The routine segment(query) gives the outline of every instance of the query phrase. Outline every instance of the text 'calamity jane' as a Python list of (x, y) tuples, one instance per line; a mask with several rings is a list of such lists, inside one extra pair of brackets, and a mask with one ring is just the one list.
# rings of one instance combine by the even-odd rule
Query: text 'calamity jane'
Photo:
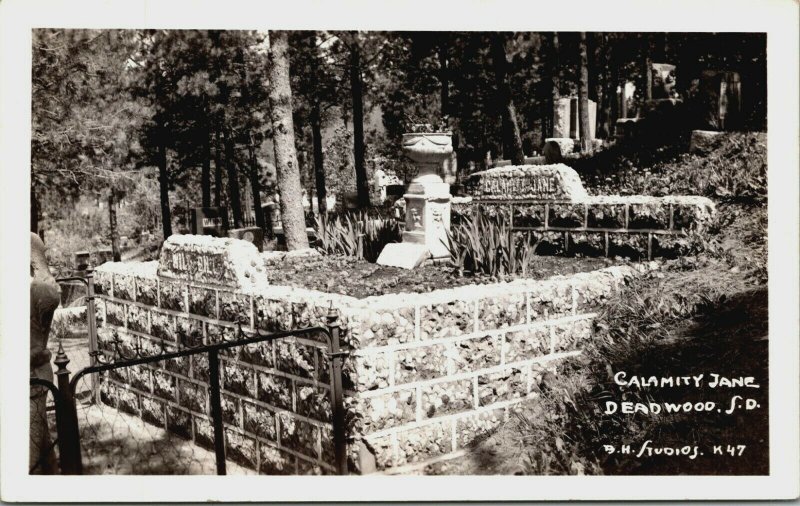
[(630, 376), (624, 371), (618, 371), (613, 377), (615, 384), (622, 386), (635, 387), (640, 389), (654, 387), (662, 388), (669, 387), (693, 387), (700, 388), (704, 386), (711, 388), (760, 388), (760, 385), (756, 383), (755, 378), (751, 376), (727, 377), (714, 373), (709, 374), (707, 379), (705, 374), (678, 376), (669, 376), (665, 377), (651, 376)]

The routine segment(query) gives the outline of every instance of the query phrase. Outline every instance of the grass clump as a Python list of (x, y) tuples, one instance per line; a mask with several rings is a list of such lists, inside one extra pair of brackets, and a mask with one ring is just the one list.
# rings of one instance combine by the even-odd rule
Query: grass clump
[(365, 260), (369, 262), (375, 262), (386, 244), (401, 241), (401, 232), (398, 222), (391, 218), (375, 216), (366, 211), (357, 211), (327, 217), (321, 214), (316, 219), (316, 233), (318, 240), (317, 248), (329, 255), (341, 255)]
[(529, 234), (512, 233), (510, 221), (502, 214), (492, 217), (481, 214), (466, 216), (447, 231), (447, 239), (453, 265), (459, 273), (485, 274), (497, 277), (519, 274), (527, 276), (534, 263), (540, 240)]

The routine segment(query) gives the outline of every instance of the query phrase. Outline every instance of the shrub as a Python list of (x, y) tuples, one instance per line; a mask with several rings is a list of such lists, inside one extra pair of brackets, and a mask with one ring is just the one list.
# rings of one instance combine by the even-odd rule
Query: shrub
[(720, 200), (760, 204), (766, 201), (767, 194), (766, 135), (762, 133), (726, 133), (716, 137), (709, 146), (708, 153), (692, 154), (682, 152), (685, 148), (678, 146), (666, 146), (652, 151), (642, 150), (630, 152), (623, 147), (604, 150), (592, 156), (572, 163), (589, 190), (597, 194), (626, 194), (665, 195), (696, 194)]
[(512, 233), (509, 220), (501, 213), (494, 217), (479, 214), (475, 216), (465, 216), (447, 232), (447, 238), (453, 264), (460, 273), (466, 272), (487, 274), (493, 276), (499, 276), (517, 274), (527, 275), (529, 269), (533, 263), (540, 240), (529, 234)]
[(400, 241), (401, 235), (399, 224), (394, 219), (374, 215), (366, 211), (358, 211), (345, 213), (328, 217), (321, 215), (316, 219), (316, 232), (318, 239), (318, 249), (328, 254), (337, 254), (366, 260), (370, 262), (375, 262), (386, 244)]

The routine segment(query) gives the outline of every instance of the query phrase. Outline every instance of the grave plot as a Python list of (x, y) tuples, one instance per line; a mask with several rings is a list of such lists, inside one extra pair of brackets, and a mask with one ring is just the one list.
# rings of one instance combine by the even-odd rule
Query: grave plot
[[(413, 472), (428, 463), (457, 456), (471, 441), (497, 426), (522, 401), (536, 397), (542, 375), (555, 360), (578, 353), (593, 333), (592, 320), (605, 299), (627, 281), (656, 264), (622, 265), (541, 280), (528, 279), (460, 286), (421, 293), (391, 293), (360, 298), (300, 287), (269, 284), (275, 260), (244, 241), (195, 236), (173, 236), (165, 243), (159, 263), (106, 263), (96, 270), (99, 346), (109, 352), (113, 344), (144, 350), (178, 349), (188, 341), (208, 343), (235, 338), (237, 324), (245, 330), (282, 331), (324, 324), (331, 307), (339, 312), (342, 326), (342, 344), (350, 350), (343, 370), (350, 473)], [(239, 349), (221, 357), (221, 385), (227, 455), (241, 466), (267, 474), (333, 473), (334, 469), (330, 392), (333, 373), (323, 343), (312, 338), (292, 338)], [(175, 361), (127, 375), (110, 375), (102, 387), (102, 401), (170, 431), (179, 431), (196, 444), (209, 448), (208, 381), (207, 366), (200, 360)], [(304, 261), (301, 254), (280, 261)]]
[(600, 196), (588, 195), (575, 171), (562, 164), (540, 166), (527, 165), (496, 168), (473, 174), (467, 184), (470, 196), (453, 203), (452, 212), (454, 221), (481, 213), (491, 216), (500, 216), (514, 231), (530, 231), (543, 241), (542, 250), (557, 253), (579, 252), (587, 255), (624, 256), (649, 259), (655, 256), (672, 256), (678, 253), (688, 232), (701, 231), (715, 213), (715, 206), (710, 199), (698, 196)]

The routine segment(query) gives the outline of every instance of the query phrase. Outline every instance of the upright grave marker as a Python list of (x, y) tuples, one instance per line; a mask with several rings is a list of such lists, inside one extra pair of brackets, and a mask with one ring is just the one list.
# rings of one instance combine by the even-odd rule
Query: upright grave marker
[(387, 244), (377, 260), (378, 264), (412, 269), (428, 258), (438, 259), (450, 257), (447, 245), (447, 231), (450, 225), (450, 185), (443, 180), (439, 173), (442, 162), (450, 157), (453, 151), (452, 142), (452, 134), (448, 132), (424, 132), (403, 134), (403, 152), (414, 162), (418, 169), (418, 174), (412, 181), (404, 197), (406, 204), (406, 222), (402, 243)]
[(201, 207), (192, 209), (191, 220), (191, 228), (192, 234), (199, 235), (208, 235), (216, 237), (225, 237), (228, 226), (228, 221), (227, 208), (223, 207)]

